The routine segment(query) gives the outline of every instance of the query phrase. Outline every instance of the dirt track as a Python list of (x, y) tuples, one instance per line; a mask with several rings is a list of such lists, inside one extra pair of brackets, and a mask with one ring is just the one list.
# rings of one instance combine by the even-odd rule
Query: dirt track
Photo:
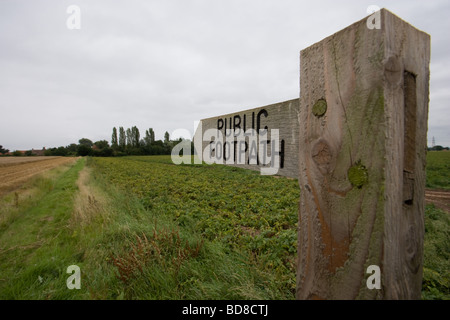
[(450, 213), (450, 191), (448, 190), (434, 190), (426, 189), (425, 194), (425, 199), (427, 204), (433, 204), (437, 207), (447, 212), (448, 213)]
[(12, 191), (20, 186), (33, 176), (66, 163), (74, 162), (77, 158), (69, 157), (7, 157), (3, 158), (0, 158), (0, 196)]

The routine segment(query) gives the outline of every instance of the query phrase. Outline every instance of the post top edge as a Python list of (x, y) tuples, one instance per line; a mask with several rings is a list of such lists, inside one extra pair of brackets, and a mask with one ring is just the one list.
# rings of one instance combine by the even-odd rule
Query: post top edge
[[(397, 20), (403, 24), (408, 25), (412, 29), (425, 35), (429, 38), (431, 37), (429, 34), (417, 28), (408, 22), (389, 10), (385, 8), (381, 8), (379, 11), (381, 16), (381, 26), (380, 30), (372, 30), (375, 32), (380, 31), (384, 31), (386, 27), (387, 21)], [(340, 30), (322, 39), (307, 47), (300, 50), (300, 53), (309, 49), (317, 45), (334, 37), (340, 33), (345, 32), (355, 27), (360, 24), (366, 24), (368, 18), (372, 16), (375, 13), (372, 13)]]

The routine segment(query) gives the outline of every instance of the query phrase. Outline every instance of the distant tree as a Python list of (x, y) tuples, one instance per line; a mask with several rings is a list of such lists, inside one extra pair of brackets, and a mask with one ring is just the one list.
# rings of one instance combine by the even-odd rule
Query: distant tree
[(136, 148), (139, 148), (140, 135), (139, 130), (136, 126), (134, 126), (131, 128), (132, 140), (132, 146)]
[(67, 155), (76, 155), (76, 154), (78, 150), (78, 145), (77, 145), (74, 143), (71, 144), (67, 146), (66, 145)]
[(124, 151), (126, 146), (126, 136), (125, 131), (123, 127), (119, 127), (119, 139), (118, 143), (119, 145), (119, 149), (122, 151)]
[(55, 154), (53, 155), (60, 156), (67, 156), (68, 152), (68, 150), (63, 146), (59, 146), (61, 147), (56, 148)]
[(99, 140), (101, 141), (96, 141), (94, 144), (94, 146), (98, 149), (104, 149), (109, 148), (109, 144), (108, 141), (104, 140)]
[[(84, 138), (79, 140), (80, 143), (76, 151), (76, 154), (81, 155), (104, 156), (144, 155), (155, 155), (170, 154), (173, 147), (177, 142), (182, 141), (179, 139), (171, 142), (169, 133), (165, 132), (164, 137), (164, 141), (160, 140), (155, 140), (155, 131), (151, 128), (145, 131), (145, 136), (141, 139), (139, 130), (136, 125), (130, 128), (124, 129), (124, 127), (118, 127), (120, 128), (113, 127), (111, 139), (111, 145), (105, 140), (96, 141), (94, 145), (91, 140)], [(94, 146), (90, 151), (81, 146)]]
[(0, 145), (0, 154), (5, 154), (9, 152), (9, 150), (2, 147), (4, 146)]
[(151, 139), (150, 135), (149, 130), (146, 130), (145, 132), (145, 136), (142, 141), (142, 145), (144, 146), (148, 149), (151, 145)]
[(83, 138), (79, 140), (79, 145), (83, 145), (89, 147), (90, 149), (93, 145), (93, 142), (89, 139), (85, 138)]
[(170, 137), (168, 132), (166, 131), (164, 135), (164, 144), (167, 145), (168, 145), (170, 141)]
[(152, 145), (155, 141), (155, 134), (153, 129), (151, 127), (148, 131), (149, 133), (150, 142)]
[(15, 156), (23, 156), (23, 153), (20, 151), (16, 150), (12, 152), (12, 155)]
[(114, 152), (112, 148), (109, 145), (108, 141), (104, 140), (99, 140), (94, 143), (94, 147), (91, 155), (94, 156), (106, 157), (113, 156)]
[(93, 151), (91, 147), (88, 147), (88, 146), (84, 144), (81, 144), (78, 146), (77, 155), (81, 156), (85, 156), (92, 155)]
[(24, 152), (26, 153), (23, 155), (28, 156), (33, 156), (32, 150), (28, 150)]
[(130, 128), (127, 128), (126, 133), (126, 144), (128, 148), (132, 147), (133, 145), (133, 136)]
[(111, 141), (111, 145), (114, 150), (117, 150), (118, 148), (118, 138), (117, 131), (116, 127), (113, 127), (113, 129)]
[(164, 144), (162, 140), (156, 140), (152, 145), (151, 154), (156, 155), (161, 155), (166, 154), (166, 149)]
[(101, 152), (101, 156), (106, 157), (110, 157), (114, 155), (114, 152), (112, 148), (109, 147), (104, 149)]
[[(67, 147), (61, 146), (57, 148), (56, 147), (45, 150), (44, 155), (47, 156), (65, 156), (69, 155), (69, 151), (68, 151)], [(89, 149), (91, 149), (90, 148), (86, 146), (82, 146)], [(77, 150), (78, 148), (80, 146), (77, 146)], [(74, 155), (74, 153), (71, 154)]]

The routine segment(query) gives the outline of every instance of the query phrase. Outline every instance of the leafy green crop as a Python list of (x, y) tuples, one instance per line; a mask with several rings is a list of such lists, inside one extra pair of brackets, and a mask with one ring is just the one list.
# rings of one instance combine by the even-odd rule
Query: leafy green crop
[(426, 187), (429, 188), (450, 189), (450, 152), (446, 151), (429, 151), (427, 154), (427, 159), (426, 176), (427, 174), (426, 183)]
[[(212, 243), (219, 242), (231, 253), (234, 249), (247, 253), (247, 260), (268, 274), (276, 274), (280, 286), (295, 292), (295, 262), (297, 246), (297, 236), (299, 189), (297, 180), (267, 176), (261, 176), (259, 172), (218, 165), (174, 165), (168, 156), (95, 158), (93, 164), (101, 175), (125, 192), (137, 197), (149, 213), (171, 220), (188, 233), (196, 234)], [(448, 229), (449, 223), (448, 214), (427, 205), (424, 268), (423, 299), (449, 299), (448, 266)], [(427, 184), (446, 188), (449, 181), (439, 182), (437, 171), (441, 172), (441, 176), (446, 176), (447, 161), (439, 155), (428, 153)]]
[(95, 165), (112, 183), (140, 198), (145, 208), (155, 214), (168, 216), (177, 222), (179, 226), (200, 234), (207, 239), (221, 241), (231, 250), (235, 248), (246, 251), (258, 261), (267, 270), (280, 273), (286, 280), (291, 288), (295, 290), (295, 270), (294, 263), (296, 255), (299, 188), (297, 180), (279, 177), (261, 176), (259, 172), (218, 165), (173, 165), (168, 157), (156, 156), (140, 157), (114, 158), (95, 158)]

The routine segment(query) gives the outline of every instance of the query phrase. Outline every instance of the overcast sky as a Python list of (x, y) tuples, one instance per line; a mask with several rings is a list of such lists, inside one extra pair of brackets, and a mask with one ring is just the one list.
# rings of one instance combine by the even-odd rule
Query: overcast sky
[[(412, 1), (370, 1), (206, 0), (202, 1), (180, 0), (137, 1), (70, 0), (36, 1), (0, 0), (0, 144), (12, 151), (65, 146), (85, 137), (95, 141), (103, 139), (110, 141), (113, 127), (138, 127), (143, 137), (147, 128), (154, 128), (157, 139), (162, 139), (165, 131), (171, 133), (176, 129), (183, 128), (193, 131), (194, 121), (205, 118), (293, 99), (299, 96), (299, 51), (367, 16), (368, 5), (374, 5), (388, 9), (417, 28), (431, 34), (432, 46), (428, 145), (435, 136), (436, 144), (450, 146), (450, 57), (449, 52), (450, 0)], [(80, 29), (69, 29), (66, 24), (71, 15), (66, 12), (70, 4), (80, 7)]]

